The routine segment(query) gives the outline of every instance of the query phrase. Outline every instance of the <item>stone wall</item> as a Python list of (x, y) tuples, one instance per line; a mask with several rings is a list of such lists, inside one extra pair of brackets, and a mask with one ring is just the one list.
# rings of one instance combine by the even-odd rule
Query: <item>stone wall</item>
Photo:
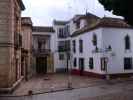
[(23, 58), (25, 59), (26, 63), (25, 67), (28, 67), (24, 69), (28, 70), (27, 71), (27, 77), (25, 73), (25, 77), (26, 77), (30, 78), (33, 74), (33, 65), (31, 59), (32, 61), (32, 22), (30, 17), (22, 17), (22, 39), (23, 43), (22, 44), (22, 48), (27, 51), (26, 57)]
[(9, 79), (8, 77), (10, 64), (9, 53), (10, 55), (9, 51), (9, 47), (7, 46), (10, 46), (9, 39), (9, 17), (10, 13), (9, 8), (10, 10), (9, 0), (0, 0), (0, 87), (7, 87), (8, 85), (8, 79)]
[[(0, 88), (8, 88), (12, 87), (14, 83), (18, 81), (21, 77), (21, 48), (15, 49), (14, 40), (14, 34), (16, 33), (20, 33), (21, 31), (21, 9), (19, 3), (18, 5), (18, 0), (0, 0)], [(16, 66), (16, 60), (15, 58), (19, 59), (18, 60), (18, 64)]]

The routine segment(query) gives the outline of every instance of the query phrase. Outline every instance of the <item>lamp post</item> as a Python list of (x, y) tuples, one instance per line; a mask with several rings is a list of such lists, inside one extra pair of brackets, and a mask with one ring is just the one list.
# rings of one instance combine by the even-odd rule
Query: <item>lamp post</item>
[(67, 63), (68, 73), (68, 80), (67, 87), (68, 89), (72, 89), (72, 78), (71, 74), (72, 66), (72, 61), (71, 63), (72, 59), (72, 55), (70, 50), (66, 52), (67, 59)]

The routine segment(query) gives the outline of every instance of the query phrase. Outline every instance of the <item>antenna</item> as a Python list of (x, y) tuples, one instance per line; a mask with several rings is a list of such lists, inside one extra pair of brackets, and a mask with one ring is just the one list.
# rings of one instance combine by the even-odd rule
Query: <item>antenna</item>
[(67, 4), (68, 12), (70, 12), (71, 17), (73, 12), (72, 11), (72, 6), (68, 0)]
[(78, 1), (80, 0), (73, 0), (73, 3), (75, 7), (73, 8), (75, 8), (75, 12), (79, 12), (79, 7), (77, 7), (78, 5)]

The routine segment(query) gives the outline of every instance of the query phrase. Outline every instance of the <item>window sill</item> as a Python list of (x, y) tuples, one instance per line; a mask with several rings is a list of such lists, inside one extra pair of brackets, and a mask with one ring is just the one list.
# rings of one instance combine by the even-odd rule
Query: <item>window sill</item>
[(130, 50), (125, 50), (125, 53), (131, 53), (133, 51), (129, 49)]

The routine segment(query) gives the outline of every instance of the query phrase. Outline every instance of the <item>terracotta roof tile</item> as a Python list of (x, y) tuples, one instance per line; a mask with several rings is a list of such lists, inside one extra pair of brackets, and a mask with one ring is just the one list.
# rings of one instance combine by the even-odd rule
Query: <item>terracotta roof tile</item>
[(116, 18), (115, 18), (106, 17), (102, 18), (99, 24), (100, 26), (105, 27), (110, 27), (123, 28), (130, 28), (132, 27), (128, 24), (122, 19)]
[(72, 37), (74, 37), (85, 33), (86, 32), (87, 32), (100, 27), (105, 27), (120, 28), (132, 28), (133, 30), (133, 27), (128, 24), (122, 19), (114, 18), (104, 17), (104, 18), (97, 20), (97, 22), (92, 24), (91, 26), (87, 26), (74, 32), (72, 35)]
[(86, 19), (93, 18), (98, 19), (100, 18), (95, 15), (88, 12), (87, 14), (83, 15), (75, 15), (75, 17), (71, 20), (78, 21), (81, 19)]

